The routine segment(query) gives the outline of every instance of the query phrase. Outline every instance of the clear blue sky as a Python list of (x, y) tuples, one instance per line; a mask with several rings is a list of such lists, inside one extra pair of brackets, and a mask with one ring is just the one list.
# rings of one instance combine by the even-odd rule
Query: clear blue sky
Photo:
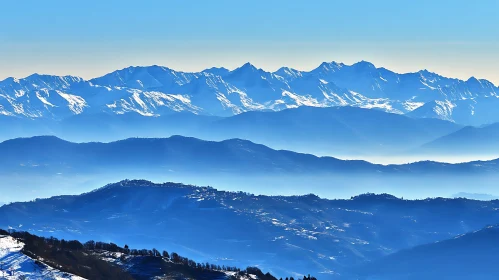
[(364, 60), (400, 72), (416, 71), (425, 68), (448, 76), (467, 78), (473, 75), (499, 83), (499, 0), (468, 1), (458, 0), (377, 0), (307, 1), (251, 0), (173, 1), (161, 0), (154, 1), (102, 0), (71, 1), (53, 0), (8, 0), (1, 3), (0, 30), (0, 79), (10, 76), (23, 77), (32, 73), (69, 74), (90, 78), (131, 65), (163, 65), (179, 70), (194, 71), (213, 66), (236, 67), (248, 61), (266, 70), (274, 70), (283, 65), (305, 70), (312, 69), (323, 61), (336, 61), (348, 63)]

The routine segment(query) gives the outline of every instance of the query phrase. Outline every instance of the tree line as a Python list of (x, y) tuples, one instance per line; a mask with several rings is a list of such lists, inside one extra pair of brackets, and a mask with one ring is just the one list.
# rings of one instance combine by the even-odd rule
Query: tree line
[[(123, 270), (119, 267), (100, 259), (94, 255), (84, 253), (91, 251), (104, 251), (116, 253), (121, 253), (122, 260), (126, 260), (126, 256), (143, 256), (160, 258), (177, 265), (193, 270), (220, 272), (224, 271), (235, 272), (233, 279), (237, 279), (237, 276), (241, 276), (251, 274), (255, 275), (262, 280), (279, 280), (269, 273), (263, 273), (258, 267), (249, 267), (242, 269), (234, 266), (230, 266), (198, 262), (182, 256), (175, 252), (170, 253), (165, 250), (160, 251), (155, 248), (151, 249), (132, 249), (127, 245), (121, 247), (116, 244), (96, 241), (91, 240), (84, 243), (74, 240), (69, 240), (59, 239), (52, 237), (47, 238), (34, 235), (24, 231), (5, 231), (0, 229), (0, 235), (9, 235), (21, 241), (25, 244), (22, 252), (34, 259), (43, 258), (45, 263), (60, 270), (86, 278), (95, 279), (133, 279), (132, 275)], [(296, 280), (316, 280), (316, 278), (309, 275)], [(294, 277), (286, 277), (285, 280), (295, 280)]]

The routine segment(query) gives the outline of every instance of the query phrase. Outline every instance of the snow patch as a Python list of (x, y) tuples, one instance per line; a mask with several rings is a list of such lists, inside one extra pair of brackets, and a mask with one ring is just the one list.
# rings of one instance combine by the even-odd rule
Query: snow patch
[(0, 235), (0, 262), (4, 270), (0, 270), (0, 278), (9, 280), (26, 279), (50, 279), (61, 280), (65, 279), (78, 280), (84, 280), (84, 278), (66, 273), (50, 267), (44, 264), (39, 265), (32, 259), (21, 252), (24, 246), (23, 243), (9, 236), (4, 236)]

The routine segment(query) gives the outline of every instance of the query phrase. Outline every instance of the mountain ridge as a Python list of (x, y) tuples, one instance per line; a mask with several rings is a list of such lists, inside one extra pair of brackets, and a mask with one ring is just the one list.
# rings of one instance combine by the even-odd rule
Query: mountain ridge
[(220, 141), (207, 141), (192, 137), (175, 135), (167, 138), (131, 138), (110, 142), (89, 142), (77, 143), (64, 140), (54, 136), (40, 136), (12, 139), (0, 142), (0, 151), (3, 156), (0, 160), (0, 165), (4, 168), (3, 172), (94, 172), (103, 168), (138, 168), (156, 170), (165, 169), (205, 172), (229, 172), (254, 174), (277, 173), (287, 174), (296, 172), (305, 174), (366, 173), (411, 174), (452, 174), (456, 172), (473, 173), (498, 173), (499, 169), (495, 164), (499, 159), (488, 161), (474, 161), (454, 164), (429, 161), (419, 161), (407, 164), (376, 164), (361, 160), (343, 160), (333, 157), (321, 156), (284, 150), (275, 150), (264, 145), (237, 138)]
[(360, 279), (415, 279), (456, 279), (460, 280), (471, 279), (496, 279), (499, 274), (494, 268), (494, 260), (497, 259), (497, 250), (493, 250), (499, 243), (499, 226), (497, 224), (487, 226), (481, 229), (462, 234), (450, 239), (443, 240), (438, 242), (421, 245), (400, 251), (362, 266), (356, 267), (356, 274), (363, 276)]
[[(212, 67), (198, 72), (177, 71), (163, 66), (133, 66), (114, 71), (108, 74), (88, 80), (72, 76), (31, 75), (22, 79), (8, 78), (0, 82), (0, 114), (30, 118), (40, 118), (61, 119), (68, 116), (96, 112), (109, 112), (115, 114), (137, 113), (147, 116), (154, 116), (181, 111), (220, 116), (228, 116), (254, 110), (278, 110), (306, 105), (320, 107), (343, 106), (347, 105), (365, 108), (375, 108), (389, 112), (411, 115), (415, 117), (428, 117), (444, 119), (464, 124), (480, 124), (499, 121), (499, 116), (491, 115), (491, 106), (484, 103), (499, 103), (499, 88), (489, 81), (470, 78), (466, 81), (453, 78), (447, 78), (432, 72), (422, 70), (417, 72), (400, 74), (364, 61), (349, 65), (335, 62), (325, 62), (311, 71), (304, 71), (283, 67), (273, 72), (268, 72), (249, 63), (233, 70)], [(439, 106), (435, 101), (451, 104), (452, 110), (446, 113), (440, 113)], [(426, 110), (416, 110), (426, 104)], [(477, 113), (478, 107), (483, 112)]]
[(301, 107), (274, 111), (251, 111), (228, 117), (205, 116), (188, 112), (181, 112), (152, 117), (145, 116), (135, 113), (119, 115), (104, 112), (73, 115), (60, 121), (0, 116), (0, 126), (4, 128), (0, 135), (0, 140), (41, 135), (52, 135), (75, 142), (87, 142), (91, 141), (108, 142), (133, 137), (161, 138), (177, 135), (189, 136), (209, 140), (221, 141), (226, 139), (239, 138), (266, 145), (273, 148), (323, 155), (328, 155), (347, 158), (362, 155), (393, 155), (417, 148), (424, 144), (460, 129), (462, 126), (451, 122), (435, 119), (419, 119), (381, 111), (347, 106), (321, 107), (299, 106)]
[(416, 152), (432, 154), (430, 153), (435, 153), (451, 155), (457, 151), (461, 154), (488, 155), (495, 155), (499, 154), (499, 148), (496, 147), (499, 142), (499, 123), (495, 123), (486, 126), (478, 127), (467, 126), (462, 128), (447, 135), (438, 138), (421, 146)]
[[(408, 200), (385, 194), (365, 194), (346, 199), (326, 199), (313, 195), (289, 196), (276, 196), (254, 195), (249, 193), (220, 191), (214, 188), (170, 183), (156, 184), (146, 180), (124, 180), (81, 195), (61, 196), (27, 202), (11, 203), (0, 208), (0, 227), (12, 227), (37, 233), (43, 236), (53, 235), (57, 238), (112, 241), (117, 244), (127, 244), (133, 247), (168, 248), (184, 255), (203, 261), (221, 260), (232, 265), (241, 266), (256, 265), (277, 275), (288, 275), (301, 271), (309, 271), (323, 279), (353, 279), (345, 276), (346, 268), (385, 256), (399, 250), (450, 238), (454, 236), (478, 229), (497, 220), (498, 201), (480, 201), (458, 198), (433, 198), (417, 200)], [(199, 236), (199, 232), (213, 242), (205, 242)], [(274, 256), (262, 260), (262, 254)]]

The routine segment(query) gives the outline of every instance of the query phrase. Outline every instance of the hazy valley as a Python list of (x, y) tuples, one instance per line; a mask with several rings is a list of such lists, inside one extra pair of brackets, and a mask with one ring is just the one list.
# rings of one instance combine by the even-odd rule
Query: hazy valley
[[(248, 63), (234, 70), (215, 68), (193, 73), (175, 71), (165, 67), (130, 67), (90, 80), (69, 76), (34, 75), (21, 79), (6, 79), (0, 83), (0, 178), (4, 205), (0, 207), (0, 228), (10, 231), (0, 239), (0, 260), (15, 256), (9, 264), (24, 278), (39, 275), (69, 279), (106, 277), (120, 279), (247, 279), (271, 280), (289, 276), (301, 279), (308, 273), (319, 279), (398, 279), (403, 276), (432, 279), (452, 275), (456, 279), (466, 279), (480, 270), (486, 280), (492, 274), (486, 262), (496, 254), (484, 245), (497, 243), (496, 225), (499, 217), (496, 184), (499, 174), (495, 110), (498, 88), (486, 80), (461, 80), (449, 78), (427, 71), (399, 74), (364, 61), (352, 65), (325, 63), (309, 72), (286, 68), (269, 73)], [(451, 271), (449, 267), (485, 251), (484, 261), (463, 266)], [(153, 248), (172, 250), (184, 257), (164, 256)], [(434, 267), (433, 262), (449, 261), (449, 265)], [(88, 239), (99, 242), (99, 246), (89, 246)], [(133, 254), (129, 248), (147, 248)], [(21, 231), (48, 238), (32, 236)]]

